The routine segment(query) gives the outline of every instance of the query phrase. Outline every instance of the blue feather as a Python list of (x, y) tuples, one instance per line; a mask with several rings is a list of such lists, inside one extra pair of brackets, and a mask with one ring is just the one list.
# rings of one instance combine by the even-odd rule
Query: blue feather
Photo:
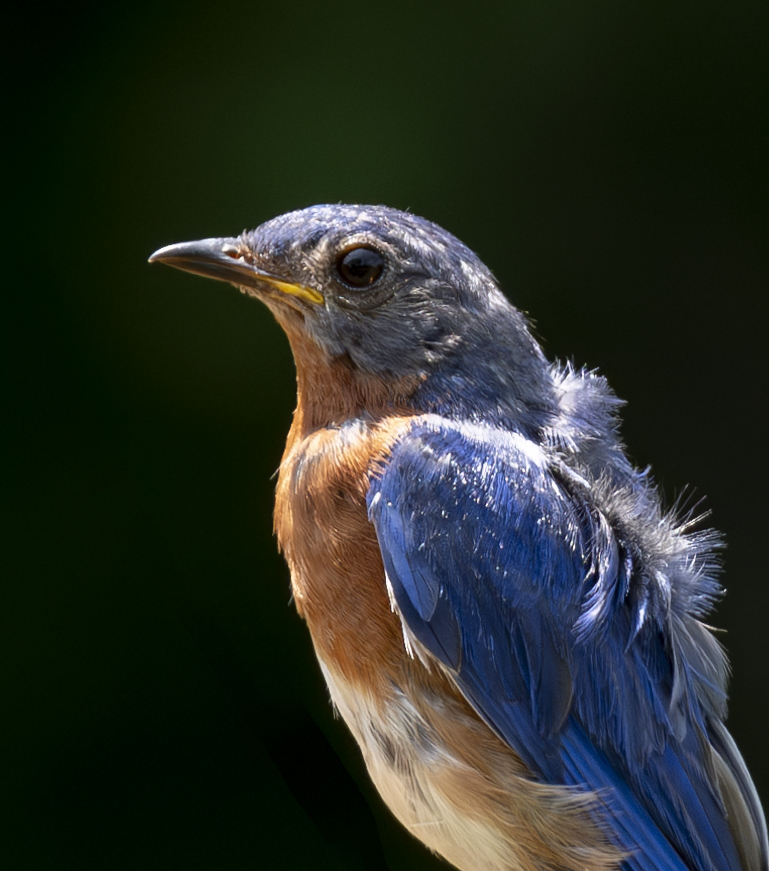
[[(723, 664), (717, 645), (696, 618), (699, 612), (691, 602), (712, 596), (713, 578), (697, 568), (700, 545), (660, 518), (665, 534), (656, 547), (643, 537), (644, 512), (654, 501), (641, 474), (618, 512), (599, 486), (564, 465), (557, 454), (511, 431), (424, 416), (393, 446), (390, 458), (371, 485), (368, 504), (396, 605), (411, 637), (445, 665), (477, 712), (519, 755), (540, 780), (594, 790), (600, 798), (599, 821), (611, 839), (627, 853), (626, 871), (742, 871), (738, 833), (730, 827), (717, 785), (710, 776), (714, 755), (722, 754)], [(726, 762), (737, 773), (741, 760)]]

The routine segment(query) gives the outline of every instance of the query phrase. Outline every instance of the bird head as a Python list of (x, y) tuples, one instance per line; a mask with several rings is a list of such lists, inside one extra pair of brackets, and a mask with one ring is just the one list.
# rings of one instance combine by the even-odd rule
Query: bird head
[(236, 237), (214, 238), (166, 246), (149, 259), (230, 283), (265, 302), (289, 336), (300, 376), (309, 356), (316, 368), (319, 360), (344, 362), (354, 377), (408, 385), (422, 411), (460, 407), (463, 393), (477, 406), (488, 400), (498, 405), (536, 403), (547, 389), (546, 363), (521, 314), (503, 296), (490, 272), (474, 253), (448, 232), (418, 216), (381, 206), (319, 205), (282, 215)]

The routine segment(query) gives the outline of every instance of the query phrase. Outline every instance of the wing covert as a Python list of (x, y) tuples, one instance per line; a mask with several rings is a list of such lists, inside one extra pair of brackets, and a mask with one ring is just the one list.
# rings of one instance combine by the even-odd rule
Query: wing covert
[[(686, 664), (676, 662), (676, 646), (663, 620), (654, 612), (655, 598), (634, 574), (634, 546), (591, 501), (587, 483), (561, 466), (525, 437), (497, 429), (424, 417), (394, 445), (390, 456), (372, 481), (368, 501), (392, 594), (409, 635), (447, 668), (461, 691), (484, 719), (520, 755), (535, 777), (547, 782), (582, 786), (605, 795), (614, 840), (632, 854), (625, 866), (636, 871), (741, 870), (740, 852), (726, 820), (722, 800), (708, 780), (709, 754), (716, 753), (707, 738), (714, 713), (698, 701)], [(690, 667), (705, 672), (714, 650), (703, 649)]]

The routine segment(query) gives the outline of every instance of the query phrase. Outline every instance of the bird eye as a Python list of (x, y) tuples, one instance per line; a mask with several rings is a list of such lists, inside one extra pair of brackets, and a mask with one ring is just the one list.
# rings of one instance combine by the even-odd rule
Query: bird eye
[(363, 288), (374, 284), (380, 277), (384, 268), (384, 259), (378, 251), (368, 247), (359, 247), (348, 251), (341, 256), (337, 263), (337, 270), (342, 281), (347, 285), (354, 288)]

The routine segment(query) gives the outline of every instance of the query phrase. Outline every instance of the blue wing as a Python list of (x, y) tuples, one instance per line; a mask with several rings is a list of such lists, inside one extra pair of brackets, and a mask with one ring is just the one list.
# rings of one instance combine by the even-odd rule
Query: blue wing
[[(501, 430), (422, 417), (393, 447), (391, 455), (372, 483), (367, 500), (395, 601), (411, 636), (447, 667), (461, 691), (490, 726), (521, 756), (537, 779), (600, 791), (603, 825), (614, 842), (629, 853), (626, 871), (759, 871), (766, 868), (766, 844), (760, 805), (740, 757), (723, 726), (723, 661), (720, 649), (696, 618), (672, 606), (663, 542), (652, 556), (637, 519), (597, 503), (590, 485), (522, 436)], [(689, 581), (696, 599), (696, 565), (691, 565)]]

